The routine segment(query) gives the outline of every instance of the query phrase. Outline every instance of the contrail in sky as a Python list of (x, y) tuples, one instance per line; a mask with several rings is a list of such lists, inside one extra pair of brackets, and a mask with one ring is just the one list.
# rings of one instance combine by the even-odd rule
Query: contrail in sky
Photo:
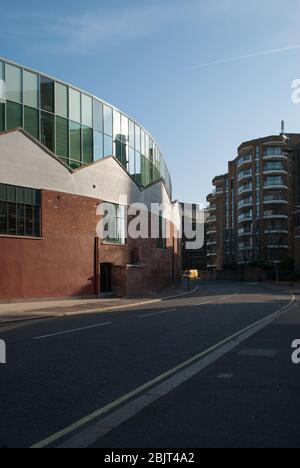
[(189, 69), (194, 70), (208, 67), (218, 65), (230, 63), (257, 57), (265, 56), (288, 51), (300, 49), (300, 44), (296, 45), (295, 45), (287, 47), (275, 49), (268, 50), (241, 56), (229, 58), (227, 59), (214, 61), (197, 65), (190, 67), (189, 68)]

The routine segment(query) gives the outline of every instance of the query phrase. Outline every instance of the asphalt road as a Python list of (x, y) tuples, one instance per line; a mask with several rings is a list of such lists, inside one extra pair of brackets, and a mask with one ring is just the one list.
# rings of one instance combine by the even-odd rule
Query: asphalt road
[[(290, 363), (290, 332), (282, 342), (281, 332), (277, 332), (277, 344), (243, 344), (241, 349), (250, 348), (250, 356), (239, 355), (236, 349), (219, 356), (217, 360), (190, 377), (186, 374), (183, 380), (145, 407), (142, 391), (128, 395), (159, 376), (157, 383), (164, 383), (168, 371), (183, 363), (185, 369), (198, 360), (194, 358), (250, 326), (288, 305), (293, 297), (290, 293), (272, 291), (263, 286), (238, 283), (201, 283), (199, 292), (192, 296), (122, 311), (46, 320), (0, 329), (0, 338), (7, 343), (7, 364), (0, 366), (0, 398), (1, 406), (0, 429), (0, 447), (30, 447), (44, 440), (41, 446), (62, 446), (70, 439), (83, 440), (82, 446), (113, 447), (185, 447), (214, 446), (285, 445), (278, 433), (290, 432), (286, 415), (293, 416), (291, 427), (300, 421), (300, 399), (296, 396), (300, 386), (300, 368)], [(106, 415), (114, 419), (114, 425), (101, 437), (90, 437), (92, 432), (98, 434), (93, 426)], [(258, 409), (265, 410), (271, 408), (263, 417), (262, 428), (278, 428), (265, 439), (257, 428), (260, 424)], [(276, 406), (272, 399), (276, 393), (275, 403), (288, 401), (293, 409)], [(271, 331), (272, 324), (249, 340), (259, 340), (261, 335)], [(265, 350), (266, 355), (251, 356), (254, 350)], [(284, 385), (280, 383), (281, 373), (289, 372)], [(276, 356), (280, 347), (285, 354), (278, 363)], [(294, 439), (283, 438), (286, 445), (293, 443)], [(117, 412), (126, 407), (127, 417)], [(300, 332), (297, 320), (293, 319), (294, 327)], [(82, 421), (87, 415), (94, 415), (88, 420)], [(106, 406), (117, 401), (109, 410)], [(292, 390), (287, 386), (291, 378)], [(262, 379), (269, 377), (265, 385)], [(80, 420), (77, 426), (69, 427)], [(176, 380), (177, 371), (172, 374)], [(131, 416), (132, 407), (136, 408)]]

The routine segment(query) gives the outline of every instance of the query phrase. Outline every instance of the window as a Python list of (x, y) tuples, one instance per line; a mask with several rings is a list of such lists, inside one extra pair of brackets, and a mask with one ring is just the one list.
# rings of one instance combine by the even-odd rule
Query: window
[(38, 99), (39, 91), (39, 83), (38, 76), (35, 74), (24, 70), (23, 75), (23, 97), (24, 103), (25, 105), (30, 107), (37, 108), (39, 107), (39, 97)]
[(94, 161), (97, 161), (103, 158), (103, 134), (97, 131), (94, 131)]
[(69, 139), (69, 127), (68, 120), (60, 117), (56, 117), (56, 154), (62, 158), (64, 159), (68, 159), (69, 153), (69, 147), (68, 143)]
[(129, 122), (127, 117), (123, 115), (121, 115), (121, 131), (122, 135), (126, 138), (126, 142), (128, 141), (129, 135)]
[(139, 126), (135, 125), (135, 148), (139, 153), (141, 150), (141, 130)]
[(70, 124), (70, 158), (73, 160), (81, 162), (81, 127), (78, 123), (70, 121), (69, 126)]
[(24, 106), (24, 129), (29, 133), (35, 138), (38, 140), (39, 138), (39, 111), (36, 109), (29, 107)]
[(79, 123), (81, 122), (81, 102), (80, 93), (77, 91), (71, 88), (69, 88), (69, 119), (73, 121)]
[[(113, 134), (113, 114), (112, 109), (104, 105), (103, 109), (104, 115), (104, 133), (107, 135), (112, 136)], [(112, 155), (112, 150), (111, 153)]]
[(23, 102), (22, 101), (22, 94), (21, 90), (22, 80), (22, 74), (21, 69), (17, 68), (8, 64), (6, 66), (6, 98), (11, 101), (19, 103)]
[(57, 115), (64, 118), (68, 118), (68, 87), (59, 83), (56, 83), (55, 88), (55, 105), (56, 115)]
[(125, 245), (127, 240), (127, 224), (126, 207), (124, 206), (108, 203), (104, 203), (104, 207), (105, 225), (105, 237), (103, 240), (110, 243), (121, 244)]
[(41, 237), (41, 210), (40, 191), (38, 190), (8, 185), (4, 184), (0, 184), (0, 235), (35, 237)]
[(129, 148), (129, 165), (128, 170), (130, 174), (130, 175), (134, 176), (135, 174), (135, 152), (133, 148)]
[(91, 128), (87, 127), (83, 127), (82, 130), (83, 153), (83, 161), (85, 164), (89, 164), (93, 162), (93, 131)]
[(92, 128), (93, 126), (93, 102), (92, 98), (86, 95), (82, 94), (82, 123), (84, 126)]
[(54, 81), (46, 77), (41, 76), (40, 80), (40, 84), (41, 102), (41, 109), (45, 111), (49, 112), (53, 114), (54, 112)]
[(137, 184), (141, 185), (141, 155), (140, 153), (136, 151), (135, 154), (135, 180)]
[(6, 99), (5, 81), (5, 66), (4, 62), (0, 61), (0, 100), (2, 99)]
[(135, 147), (135, 126), (133, 122), (131, 121), (129, 121), (129, 146), (133, 148)]
[(113, 132), (114, 140), (121, 140), (122, 135), (121, 134), (121, 116), (119, 112), (115, 111), (113, 113)]
[(41, 141), (50, 151), (54, 152), (54, 116), (45, 112), (41, 112)]
[(18, 128), (23, 126), (23, 112), (22, 105), (13, 102), (7, 101), (7, 130), (14, 129)]
[(103, 104), (98, 101), (94, 100), (93, 122), (94, 129), (100, 132), (103, 132)]
[(0, 132), (4, 131), (5, 129), (5, 102), (0, 100)]
[(264, 154), (265, 156), (282, 155), (283, 153), (283, 148), (281, 147), (267, 147), (265, 150)]
[(106, 135), (104, 135), (104, 157), (112, 156), (113, 154), (113, 142), (112, 137), (110, 137)]
[(161, 216), (159, 218), (159, 237), (157, 240), (157, 248), (160, 249), (166, 249), (167, 247), (167, 241), (166, 237), (167, 233), (166, 224), (166, 219)]

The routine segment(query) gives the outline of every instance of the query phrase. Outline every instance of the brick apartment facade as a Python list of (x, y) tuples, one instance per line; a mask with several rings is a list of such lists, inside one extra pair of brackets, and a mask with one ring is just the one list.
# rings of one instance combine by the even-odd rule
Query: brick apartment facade
[(210, 216), (208, 222), (207, 251), (208, 261), (208, 269), (212, 272), (233, 268), (237, 268), (257, 262), (272, 265), (294, 260), (296, 272), (300, 270), (298, 240), (298, 234), (300, 198), (299, 193), (299, 179), (300, 175), (299, 162), (300, 134), (287, 134), (287, 135), (271, 136), (243, 143), (238, 149), (238, 155), (236, 159), (228, 163), (228, 173), (217, 177), (213, 180), (214, 190), (208, 197)]

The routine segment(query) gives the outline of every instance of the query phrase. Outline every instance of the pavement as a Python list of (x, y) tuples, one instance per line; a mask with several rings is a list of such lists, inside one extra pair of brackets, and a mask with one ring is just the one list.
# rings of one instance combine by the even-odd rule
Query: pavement
[(0, 447), (99, 447), (107, 449), (134, 448), (269, 447), (299, 447), (300, 398), (300, 367), (292, 363), (292, 341), (300, 337), (299, 296), (287, 291), (274, 291), (262, 285), (220, 282), (202, 284), (201, 289), (193, 295), (135, 307), (125, 311), (104, 312), (101, 316), (95, 314), (50, 318), (46, 320), (8, 325), (0, 330), (0, 338), (7, 343), (7, 365), (0, 365), (1, 387)]
[(43, 301), (38, 300), (34, 301), (29, 300), (25, 302), (20, 301), (12, 302), (0, 302), (0, 325), (16, 322), (20, 322), (29, 320), (46, 319), (44, 318), (96, 313), (101, 313), (103, 312), (129, 308), (138, 305), (153, 303), (157, 301), (161, 301), (173, 297), (179, 297), (183, 295), (188, 295), (195, 290), (196, 285), (191, 285), (190, 292), (187, 288), (172, 289), (167, 292), (143, 298), (129, 299), (123, 299), (114, 297), (85, 299), (76, 298), (72, 299), (67, 299)]

